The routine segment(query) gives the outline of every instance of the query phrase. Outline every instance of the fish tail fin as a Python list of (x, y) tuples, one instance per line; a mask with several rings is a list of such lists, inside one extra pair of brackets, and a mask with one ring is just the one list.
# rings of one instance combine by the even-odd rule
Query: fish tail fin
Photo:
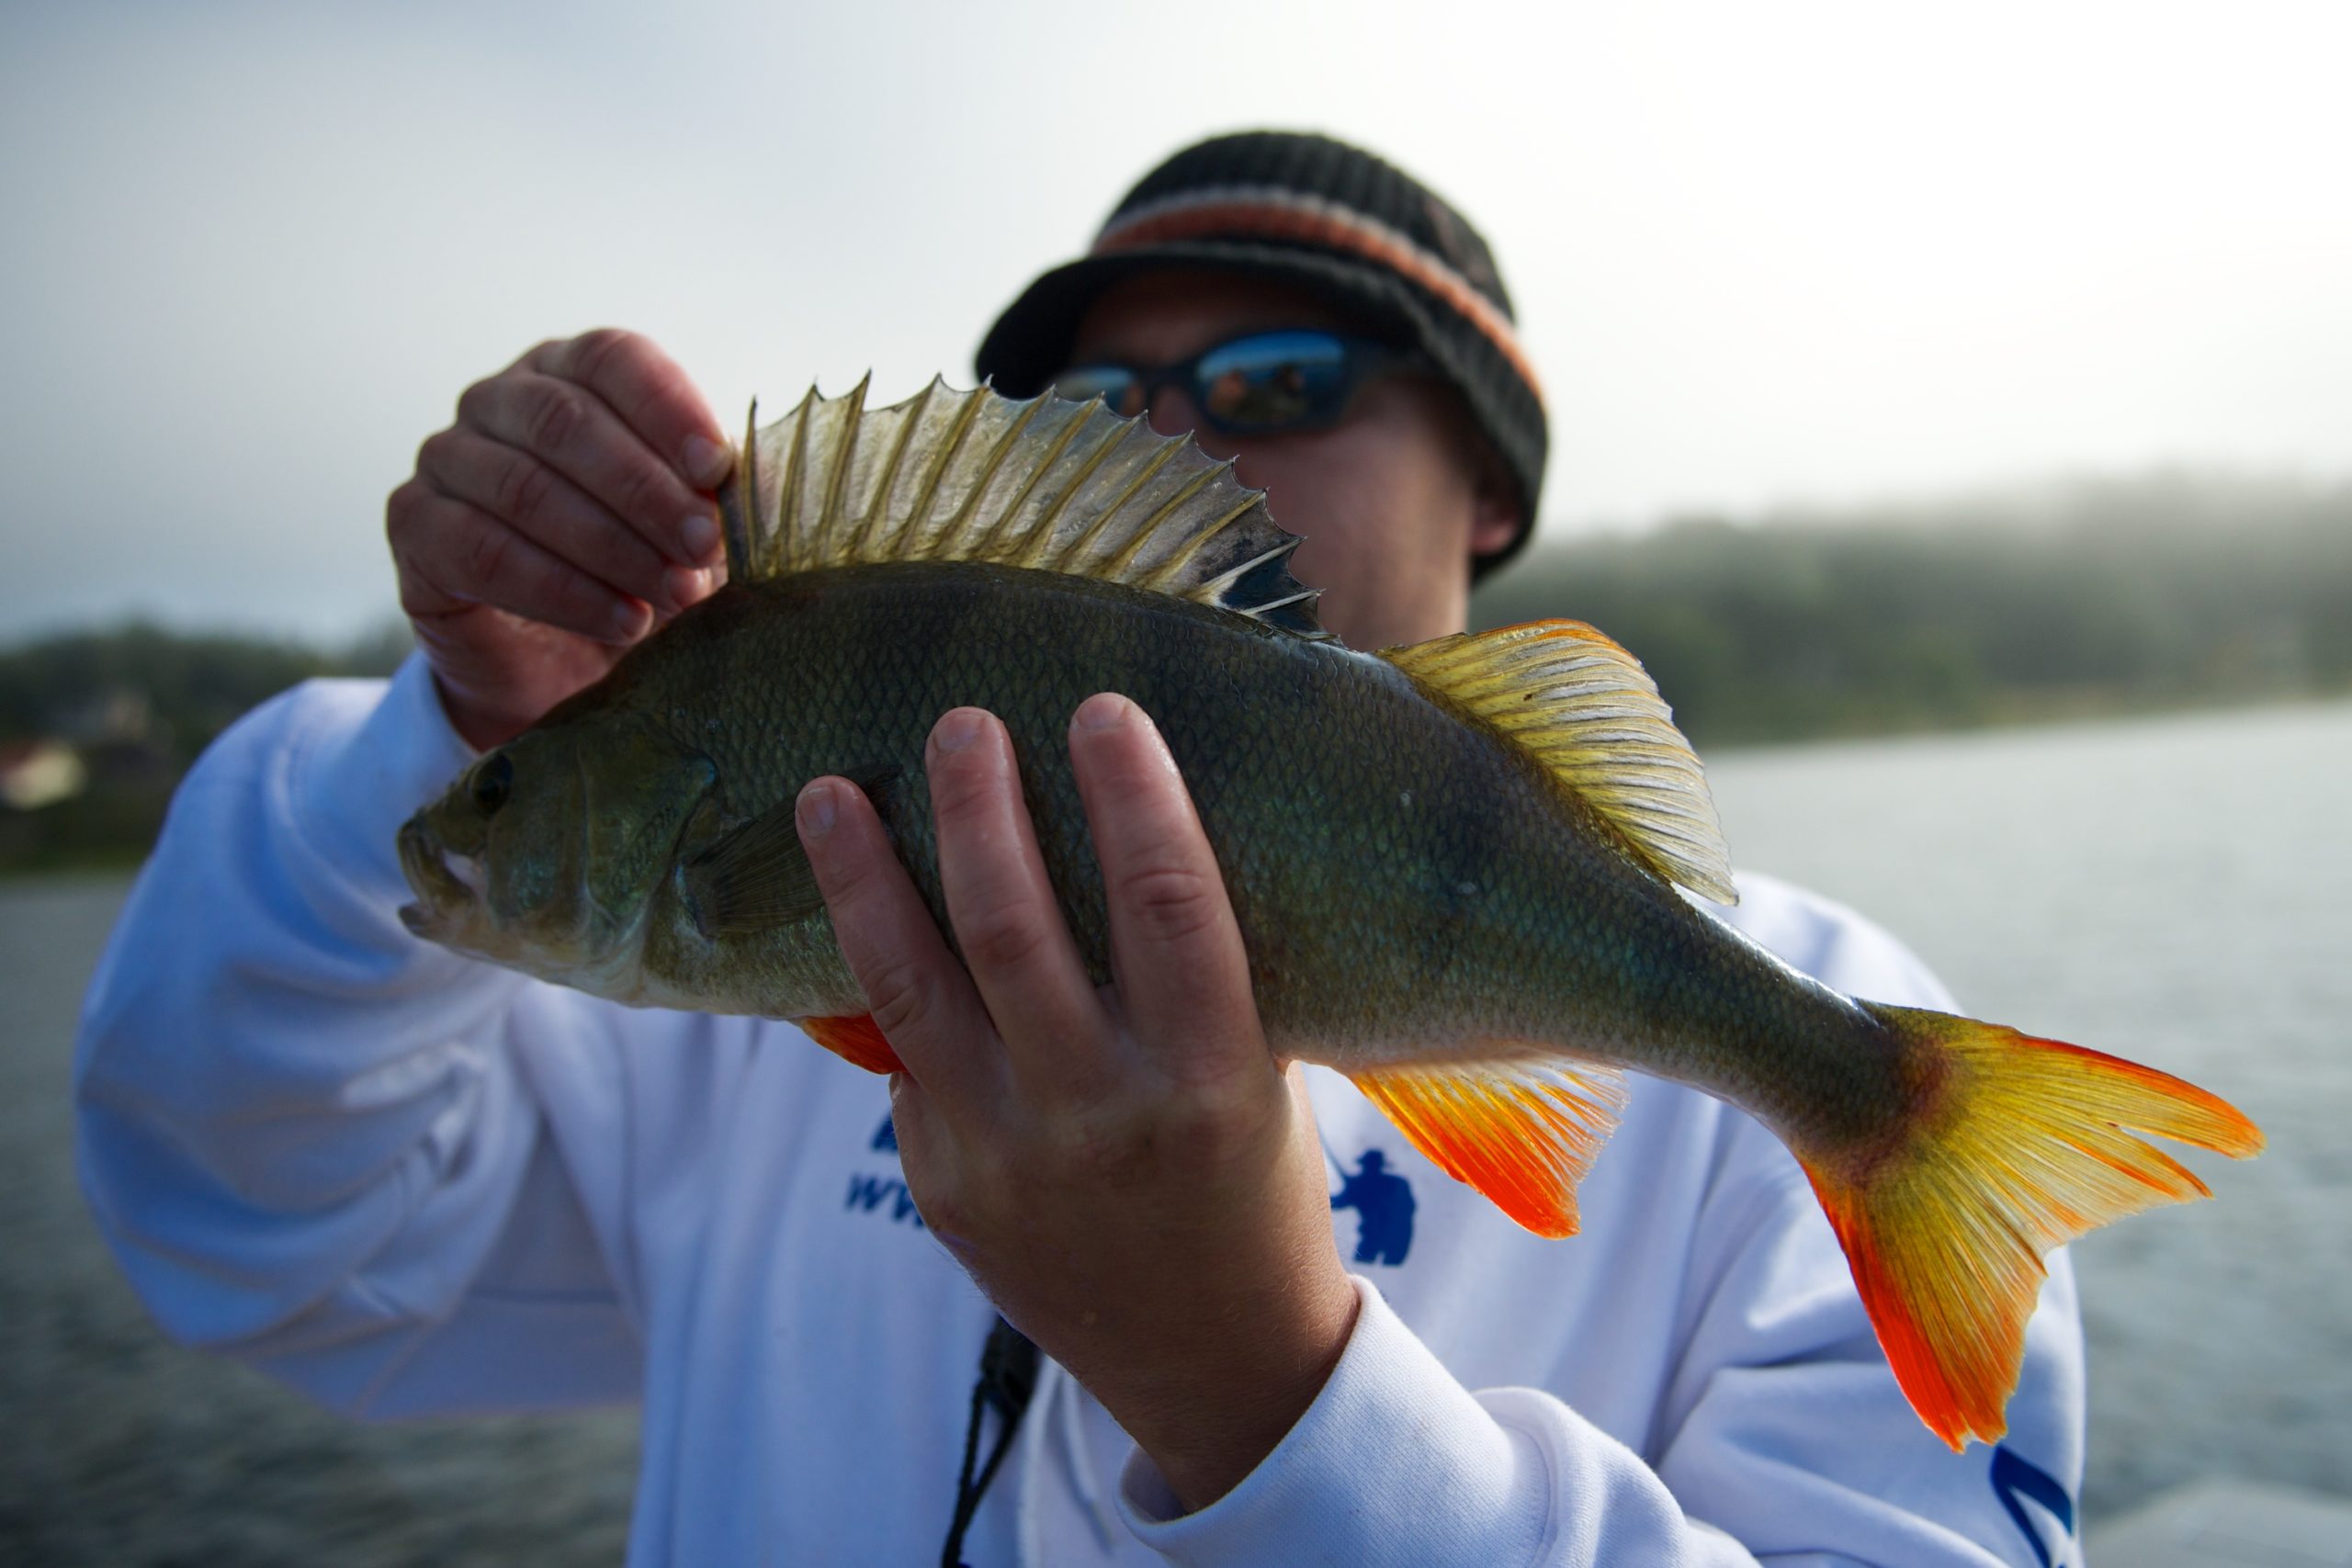
[(2049, 1249), (2132, 1212), (2211, 1195), (2198, 1176), (2126, 1129), (2135, 1129), (2240, 1158), (2258, 1153), (2265, 1140), (2252, 1121), (2213, 1095), (2164, 1073), (2092, 1051), (1942, 1013), (1863, 1003), (1921, 1062), (1927, 1101), (1912, 1124), (1865, 1156), (1800, 1157), (1846, 1254), (1870, 1318), (1905, 1396), (1928, 1427), (1958, 1451), (1971, 1436), (1990, 1442), (2007, 1430), (2002, 1410), (2019, 1376), (2026, 1321), (2035, 1306)]

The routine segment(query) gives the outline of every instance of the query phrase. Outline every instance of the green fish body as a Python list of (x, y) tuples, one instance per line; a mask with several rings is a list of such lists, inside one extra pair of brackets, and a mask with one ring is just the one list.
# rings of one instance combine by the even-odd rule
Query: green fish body
[(840, 954), (791, 819), (800, 786), (831, 773), (864, 785), (944, 930), (947, 930), (922, 755), (932, 724), (953, 706), (987, 708), (1011, 733), (1041, 852), (1080, 952), (1098, 980), (1110, 977), (1104, 897), (1064, 739), (1070, 712), (1094, 692), (1119, 691), (1153, 716), (1193, 796), (1244, 936), (1261, 1020), (1275, 1052), (1346, 1071), (1425, 1154), (1543, 1235), (1574, 1232), (1574, 1186), (1609, 1133), (1628, 1068), (1696, 1086), (1748, 1110), (1789, 1144), (1815, 1182), (1905, 1393), (1948, 1442), (1997, 1436), (2047, 1249), (2110, 1217), (2205, 1190), (2128, 1126), (2243, 1156), (2260, 1134), (2224, 1102), (2149, 1068), (1974, 1021), (1858, 1002), (1789, 969), (1676, 890), (1731, 897), (1728, 863), (1697, 764), (1634, 658), (1588, 626), (1549, 622), (1366, 655), (1322, 636), (1260, 500), (1193, 448), (1090, 406), (932, 390), (893, 410), (812, 398), (749, 441), (728, 506), (730, 581), (527, 733), (481, 761), (402, 831), (412, 929), (456, 948), (628, 1003), (796, 1019), (861, 1066), (896, 1067)]

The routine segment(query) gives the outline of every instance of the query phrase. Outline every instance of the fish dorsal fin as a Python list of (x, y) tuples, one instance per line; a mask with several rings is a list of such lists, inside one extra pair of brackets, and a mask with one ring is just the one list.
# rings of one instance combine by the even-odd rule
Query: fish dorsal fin
[(741, 460), (721, 493), (730, 580), (739, 582), (849, 566), (891, 562), (974, 561), (1097, 578), (1219, 607), (1309, 638), (1327, 637), (1315, 615), (1317, 594), (1290, 575), (1287, 558), (1301, 541), (1272, 522), (1260, 491), (1246, 488), (1188, 436), (1166, 436), (1109, 412), (1099, 398), (1082, 404), (1051, 395), (1012, 400), (986, 387), (960, 392), (937, 380), (915, 398), (879, 411), (865, 408), (865, 382), (838, 399), (810, 393), (780, 421), (748, 431)]
[(1637, 857), (1666, 879), (1722, 902), (1736, 902), (1727, 849), (1701, 764), (1648, 675), (1629, 651), (1589, 626), (1571, 621), (1542, 621), (1385, 649), (1380, 653), (1432, 696), (1479, 719), (1543, 762), (1549, 772), (1625, 835)]

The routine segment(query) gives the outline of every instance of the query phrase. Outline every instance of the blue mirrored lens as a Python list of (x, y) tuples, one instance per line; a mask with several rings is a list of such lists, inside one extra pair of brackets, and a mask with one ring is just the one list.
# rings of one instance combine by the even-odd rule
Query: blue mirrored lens
[(1332, 334), (1304, 331), (1269, 333), (1235, 341), (1212, 351), (1200, 359), (1195, 385), (1203, 411), (1215, 422), (1237, 430), (1310, 426), (1338, 420), (1351, 387), (1347, 346)]
[(1058, 397), (1080, 402), (1101, 395), (1111, 412), (1128, 417), (1141, 412), (1144, 400), (1139, 378), (1135, 371), (1116, 366), (1072, 367), (1056, 376), (1054, 389)]

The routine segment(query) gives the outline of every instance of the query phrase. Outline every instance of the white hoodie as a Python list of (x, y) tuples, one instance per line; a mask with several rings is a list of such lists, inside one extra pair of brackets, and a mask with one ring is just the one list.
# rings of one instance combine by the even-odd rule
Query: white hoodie
[[(404, 933), (394, 830), (468, 761), (418, 660), (390, 682), (311, 682), (249, 716), (191, 773), (91, 988), (76, 1066), (84, 1187), (126, 1271), (172, 1336), (260, 1367), (333, 1406), (365, 1417), (643, 1402), (642, 1466), (629, 1551), (632, 1564), (929, 1564), (951, 1515), (971, 1386), (992, 1311), (923, 1226), (899, 1175), (884, 1085), (777, 1022), (628, 1010), (457, 957)], [(1879, 1351), (1834, 1240), (1794, 1160), (1747, 1116), (1696, 1092), (1636, 1077), (1623, 1122), (1581, 1190), (1582, 1235), (1541, 1241), (1429, 1164), (1337, 1073), (1313, 1070), (1313, 1100), (1332, 1168), (1337, 1241), (1356, 1267), (1363, 1311), (1339, 1366), (1301, 1422), (1232, 1494), (1190, 1516), (1099, 1404), (1049, 1362), (1013, 1453), (981, 1506), (963, 1555), (970, 1564), (1397, 1564), (2067, 1563), (2082, 1459), (2083, 1361), (2071, 1271), (2053, 1258), (2003, 1444), (1952, 1455), (1908, 1410)], [(1950, 1006), (1939, 984), (1894, 941), (1850, 913), (1784, 885), (1747, 877), (1733, 922), (1792, 963), (1846, 991), (1903, 1005)]]

